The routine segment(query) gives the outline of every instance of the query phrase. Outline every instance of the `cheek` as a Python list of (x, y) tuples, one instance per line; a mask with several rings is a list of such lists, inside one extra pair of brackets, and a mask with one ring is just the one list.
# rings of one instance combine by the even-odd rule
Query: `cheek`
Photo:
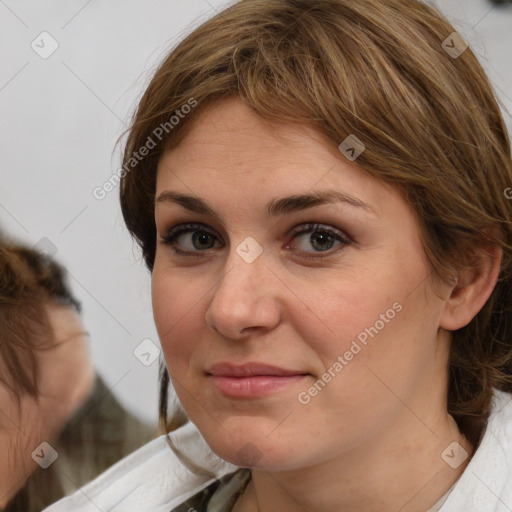
[[(386, 264), (384, 257), (378, 264), (365, 265), (352, 271), (345, 271), (337, 277), (309, 290), (305, 286), (299, 294), (311, 308), (307, 314), (297, 314), (293, 321), (302, 338), (306, 341), (319, 358), (317, 371), (325, 371), (329, 369), (337, 375), (350, 373), (350, 379), (360, 379), (367, 383), (369, 375), (368, 366), (386, 370), (392, 374), (398, 368), (407, 364), (408, 357), (417, 358), (424, 348), (416, 339), (420, 337), (427, 339), (435, 335), (435, 331), (427, 332), (434, 324), (427, 311), (428, 305), (424, 296), (424, 286), (418, 286), (426, 274), (426, 270), (421, 261), (406, 263), (393, 255)], [(350, 366), (350, 372), (341, 371)], [(339, 355), (343, 360), (340, 364)]]
[(190, 358), (196, 348), (194, 341), (200, 339), (198, 334), (203, 324), (201, 320), (204, 316), (200, 317), (204, 304), (204, 283), (198, 280), (182, 277), (177, 273), (164, 273), (159, 271), (155, 265), (152, 281), (152, 297), (154, 320), (164, 353), (168, 368), (171, 373), (178, 363)]
[[(377, 322), (379, 331), (388, 329), (397, 315), (393, 305), (404, 296), (400, 280), (390, 278), (389, 273), (378, 268), (366, 268), (366, 272), (347, 270), (317, 286), (308, 289), (302, 284), (303, 290), (296, 295), (302, 296), (309, 311), (301, 315), (297, 314), (295, 320), (298, 330), (304, 334), (305, 339), (313, 340), (315, 352), (323, 355), (324, 363), (331, 362), (339, 355), (350, 349), (352, 341), (358, 339), (363, 343), (369, 335), (367, 331)], [(388, 322), (383, 324), (382, 313)]]

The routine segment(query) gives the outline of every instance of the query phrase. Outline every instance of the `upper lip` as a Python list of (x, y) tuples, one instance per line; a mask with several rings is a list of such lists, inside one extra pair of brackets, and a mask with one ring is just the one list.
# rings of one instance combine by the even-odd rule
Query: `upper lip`
[(281, 376), (304, 375), (308, 373), (298, 370), (286, 369), (271, 365), (255, 362), (251, 362), (240, 365), (227, 362), (222, 362), (213, 365), (206, 369), (206, 373), (216, 376), (235, 377), (269, 376)]

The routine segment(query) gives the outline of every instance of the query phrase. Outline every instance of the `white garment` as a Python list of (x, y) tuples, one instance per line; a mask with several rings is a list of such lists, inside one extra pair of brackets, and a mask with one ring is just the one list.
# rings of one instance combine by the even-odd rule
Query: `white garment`
[(485, 433), (480, 445), (439, 512), (512, 512), (512, 395), (494, 389), (492, 410)]
[[(183, 465), (167, 444), (165, 436), (161, 436), (122, 460), (70, 497), (64, 498), (42, 512), (140, 512), (168, 512), (216, 480), (194, 474)], [(487, 427), (480, 445), (462, 475), (456, 483), (438, 512), (512, 512), (512, 395), (494, 389), (492, 408)], [(171, 434), (179, 450), (201, 465), (213, 471), (217, 478), (238, 469), (214, 455), (206, 456), (209, 450), (206, 444), (193, 424), (189, 423)]]
[(46, 508), (44, 512), (168, 512), (225, 474), (232, 472), (239, 468), (224, 461), (212, 453), (195, 426), (190, 422), (170, 434), (178, 449), (201, 466), (210, 470), (216, 474), (216, 479), (196, 475), (185, 467), (171, 449), (164, 435), (148, 443), (115, 464), (105, 472), (70, 496), (62, 499)]

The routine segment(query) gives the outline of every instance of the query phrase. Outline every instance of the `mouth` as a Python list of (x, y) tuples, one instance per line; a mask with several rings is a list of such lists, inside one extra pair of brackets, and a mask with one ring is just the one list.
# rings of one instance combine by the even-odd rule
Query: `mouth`
[(205, 373), (209, 378), (214, 386), (221, 394), (230, 398), (260, 398), (276, 392), (299, 382), (311, 374), (300, 370), (287, 369), (271, 365), (260, 363), (248, 363), (240, 365), (225, 362), (223, 363), (218, 363), (208, 368)]

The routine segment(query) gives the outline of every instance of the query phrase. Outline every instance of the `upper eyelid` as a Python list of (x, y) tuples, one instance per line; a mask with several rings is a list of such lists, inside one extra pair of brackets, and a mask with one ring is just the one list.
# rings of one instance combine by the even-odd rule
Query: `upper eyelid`
[[(316, 222), (304, 222), (294, 227), (291, 231), (290, 236), (294, 236), (312, 231), (320, 231), (324, 230), (332, 235), (338, 235), (338, 237), (347, 243), (351, 241), (351, 237), (344, 231), (336, 227), (326, 223)], [(165, 239), (170, 239), (171, 237), (175, 237), (184, 233), (204, 230), (219, 237), (218, 231), (203, 223), (197, 222), (191, 222), (179, 224), (168, 230), (167, 234), (162, 237)]]
[(176, 235), (185, 232), (192, 231), (198, 231), (204, 229), (205, 231), (212, 232), (212, 234), (218, 234), (217, 230), (206, 225), (202, 223), (192, 223), (183, 223), (179, 224), (168, 230), (164, 236), (167, 237)]
[(343, 230), (329, 224), (324, 223), (312, 222), (307, 222), (299, 225), (292, 230), (292, 234), (297, 234), (310, 231), (325, 231), (332, 234), (337, 234), (344, 238), (350, 238)]
[[(215, 233), (219, 233), (216, 229), (211, 227), (204, 223), (200, 222), (184, 222), (177, 225), (167, 230), (167, 234), (174, 233), (178, 233), (184, 231), (188, 231), (199, 230), (203, 228), (208, 231), (211, 231)], [(343, 233), (343, 231), (338, 228), (327, 223), (317, 222), (302, 222), (292, 229), (292, 233), (296, 233), (297, 231), (318, 228), (326, 228)]]

